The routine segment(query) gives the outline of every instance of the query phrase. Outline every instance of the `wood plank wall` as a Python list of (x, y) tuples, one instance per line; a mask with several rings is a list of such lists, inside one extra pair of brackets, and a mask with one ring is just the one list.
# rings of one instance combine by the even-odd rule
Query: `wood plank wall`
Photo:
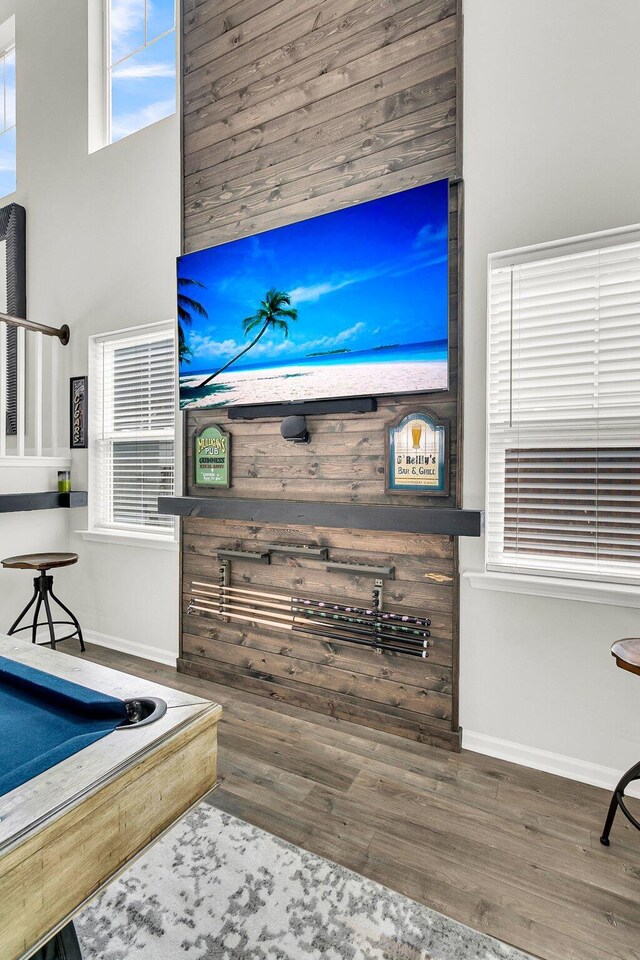
[[(298, 446), (280, 440), (279, 419), (229, 422), (224, 411), (188, 415), (185, 429), (188, 455), (193, 434), (203, 422), (217, 421), (232, 433), (232, 488), (214, 496), (449, 506), (460, 504), (460, 268), (462, 204), (459, 119), (461, 19), (457, 0), (183, 0), (183, 249), (187, 253), (445, 177), (452, 178), (450, 200), (450, 391), (423, 397), (380, 397), (377, 414), (308, 417), (312, 443)], [(183, 619), (180, 670), (453, 749), (459, 748), (457, 677), (458, 597), (457, 545), (453, 538), (251, 524), (193, 518), (182, 523)], [(327, 545), (333, 558), (395, 565), (397, 579), (385, 585), (385, 608), (432, 617), (433, 648), (427, 661), (281, 632), (223, 623), (186, 612), (192, 578), (217, 580), (216, 551), (222, 547), (253, 549), (267, 541)], [(384, 424), (420, 403), (451, 421), (450, 498), (392, 497), (384, 489)], [(268, 566), (233, 561), (232, 582), (362, 601), (370, 598), (371, 581), (356, 574), (330, 574), (308, 558), (281, 557)], [(185, 465), (187, 493), (203, 494), (191, 486), (191, 459)]]

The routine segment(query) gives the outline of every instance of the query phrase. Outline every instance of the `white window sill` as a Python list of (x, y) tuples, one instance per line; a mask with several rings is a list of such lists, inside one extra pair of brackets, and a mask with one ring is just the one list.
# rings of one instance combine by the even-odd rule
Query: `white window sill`
[(538, 576), (482, 571), (464, 571), (463, 576), (473, 588), (526, 595), (581, 601), (640, 609), (640, 588), (630, 585)]
[(81, 536), (84, 540), (105, 543), (112, 543), (122, 545), (171, 551), (176, 552), (179, 548), (179, 543), (177, 539), (150, 534), (145, 534), (122, 531), (79, 530), (74, 532)]
[(24, 467), (70, 469), (72, 464), (70, 456), (41, 456), (31, 455), (19, 456), (10, 454), (0, 459), (0, 466), (5, 467), (26, 468)]

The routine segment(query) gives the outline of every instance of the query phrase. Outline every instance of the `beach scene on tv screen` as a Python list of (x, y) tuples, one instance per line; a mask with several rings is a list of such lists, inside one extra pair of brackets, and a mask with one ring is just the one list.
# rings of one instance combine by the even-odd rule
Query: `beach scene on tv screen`
[(448, 181), (440, 181), (190, 254), (178, 259), (178, 308), (180, 407), (191, 409), (447, 390), (448, 381)]

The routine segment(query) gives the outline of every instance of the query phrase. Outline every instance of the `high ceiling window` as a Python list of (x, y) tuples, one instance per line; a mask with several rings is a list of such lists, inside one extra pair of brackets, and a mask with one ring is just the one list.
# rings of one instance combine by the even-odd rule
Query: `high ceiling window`
[(176, 112), (176, 73), (175, 0), (105, 0), (107, 7), (107, 52), (108, 142), (112, 143)]
[(15, 71), (15, 46), (12, 42), (0, 54), (0, 197), (4, 197), (14, 192), (16, 188), (16, 94)]

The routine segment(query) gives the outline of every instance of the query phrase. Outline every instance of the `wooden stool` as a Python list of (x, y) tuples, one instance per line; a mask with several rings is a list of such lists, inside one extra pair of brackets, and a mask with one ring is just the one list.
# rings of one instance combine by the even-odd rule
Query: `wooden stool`
[[(36, 644), (37, 630), (39, 626), (48, 625), (50, 637), (49, 643), (53, 650), (58, 642), (77, 637), (80, 642), (81, 652), (85, 651), (81, 627), (74, 614), (53, 593), (53, 576), (46, 574), (49, 569), (72, 565), (78, 561), (78, 555), (74, 553), (37, 553), (10, 557), (1, 561), (3, 567), (11, 569), (25, 569), (39, 571), (39, 576), (34, 578), (34, 591), (33, 596), (8, 631), (9, 635), (25, 630), (32, 630), (32, 642)], [(49, 599), (50, 597), (71, 619), (54, 621), (52, 617)], [(75, 629), (68, 635), (56, 639), (54, 628), (56, 624), (73, 625)], [(35, 602), (36, 606), (32, 623), (21, 627), (18, 626)], [(46, 621), (37, 623), (41, 605), (45, 605)]]
[[(610, 844), (609, 836), (618, 807), (633, 825), (640, 831), (640, 822), (630, 813), (624, 802), (624, 792), (629, 783), (640, 779), (640, 762), (629, 769), (623, 776), (615, 788), (610, 805), (602, 835), (600, 839), (602, 844), (606, 846)], [(640, 639), (636, 638), (618, 640), (613, 644), (611, 652), (616, 661), (617, 666), (640, 676)]]

